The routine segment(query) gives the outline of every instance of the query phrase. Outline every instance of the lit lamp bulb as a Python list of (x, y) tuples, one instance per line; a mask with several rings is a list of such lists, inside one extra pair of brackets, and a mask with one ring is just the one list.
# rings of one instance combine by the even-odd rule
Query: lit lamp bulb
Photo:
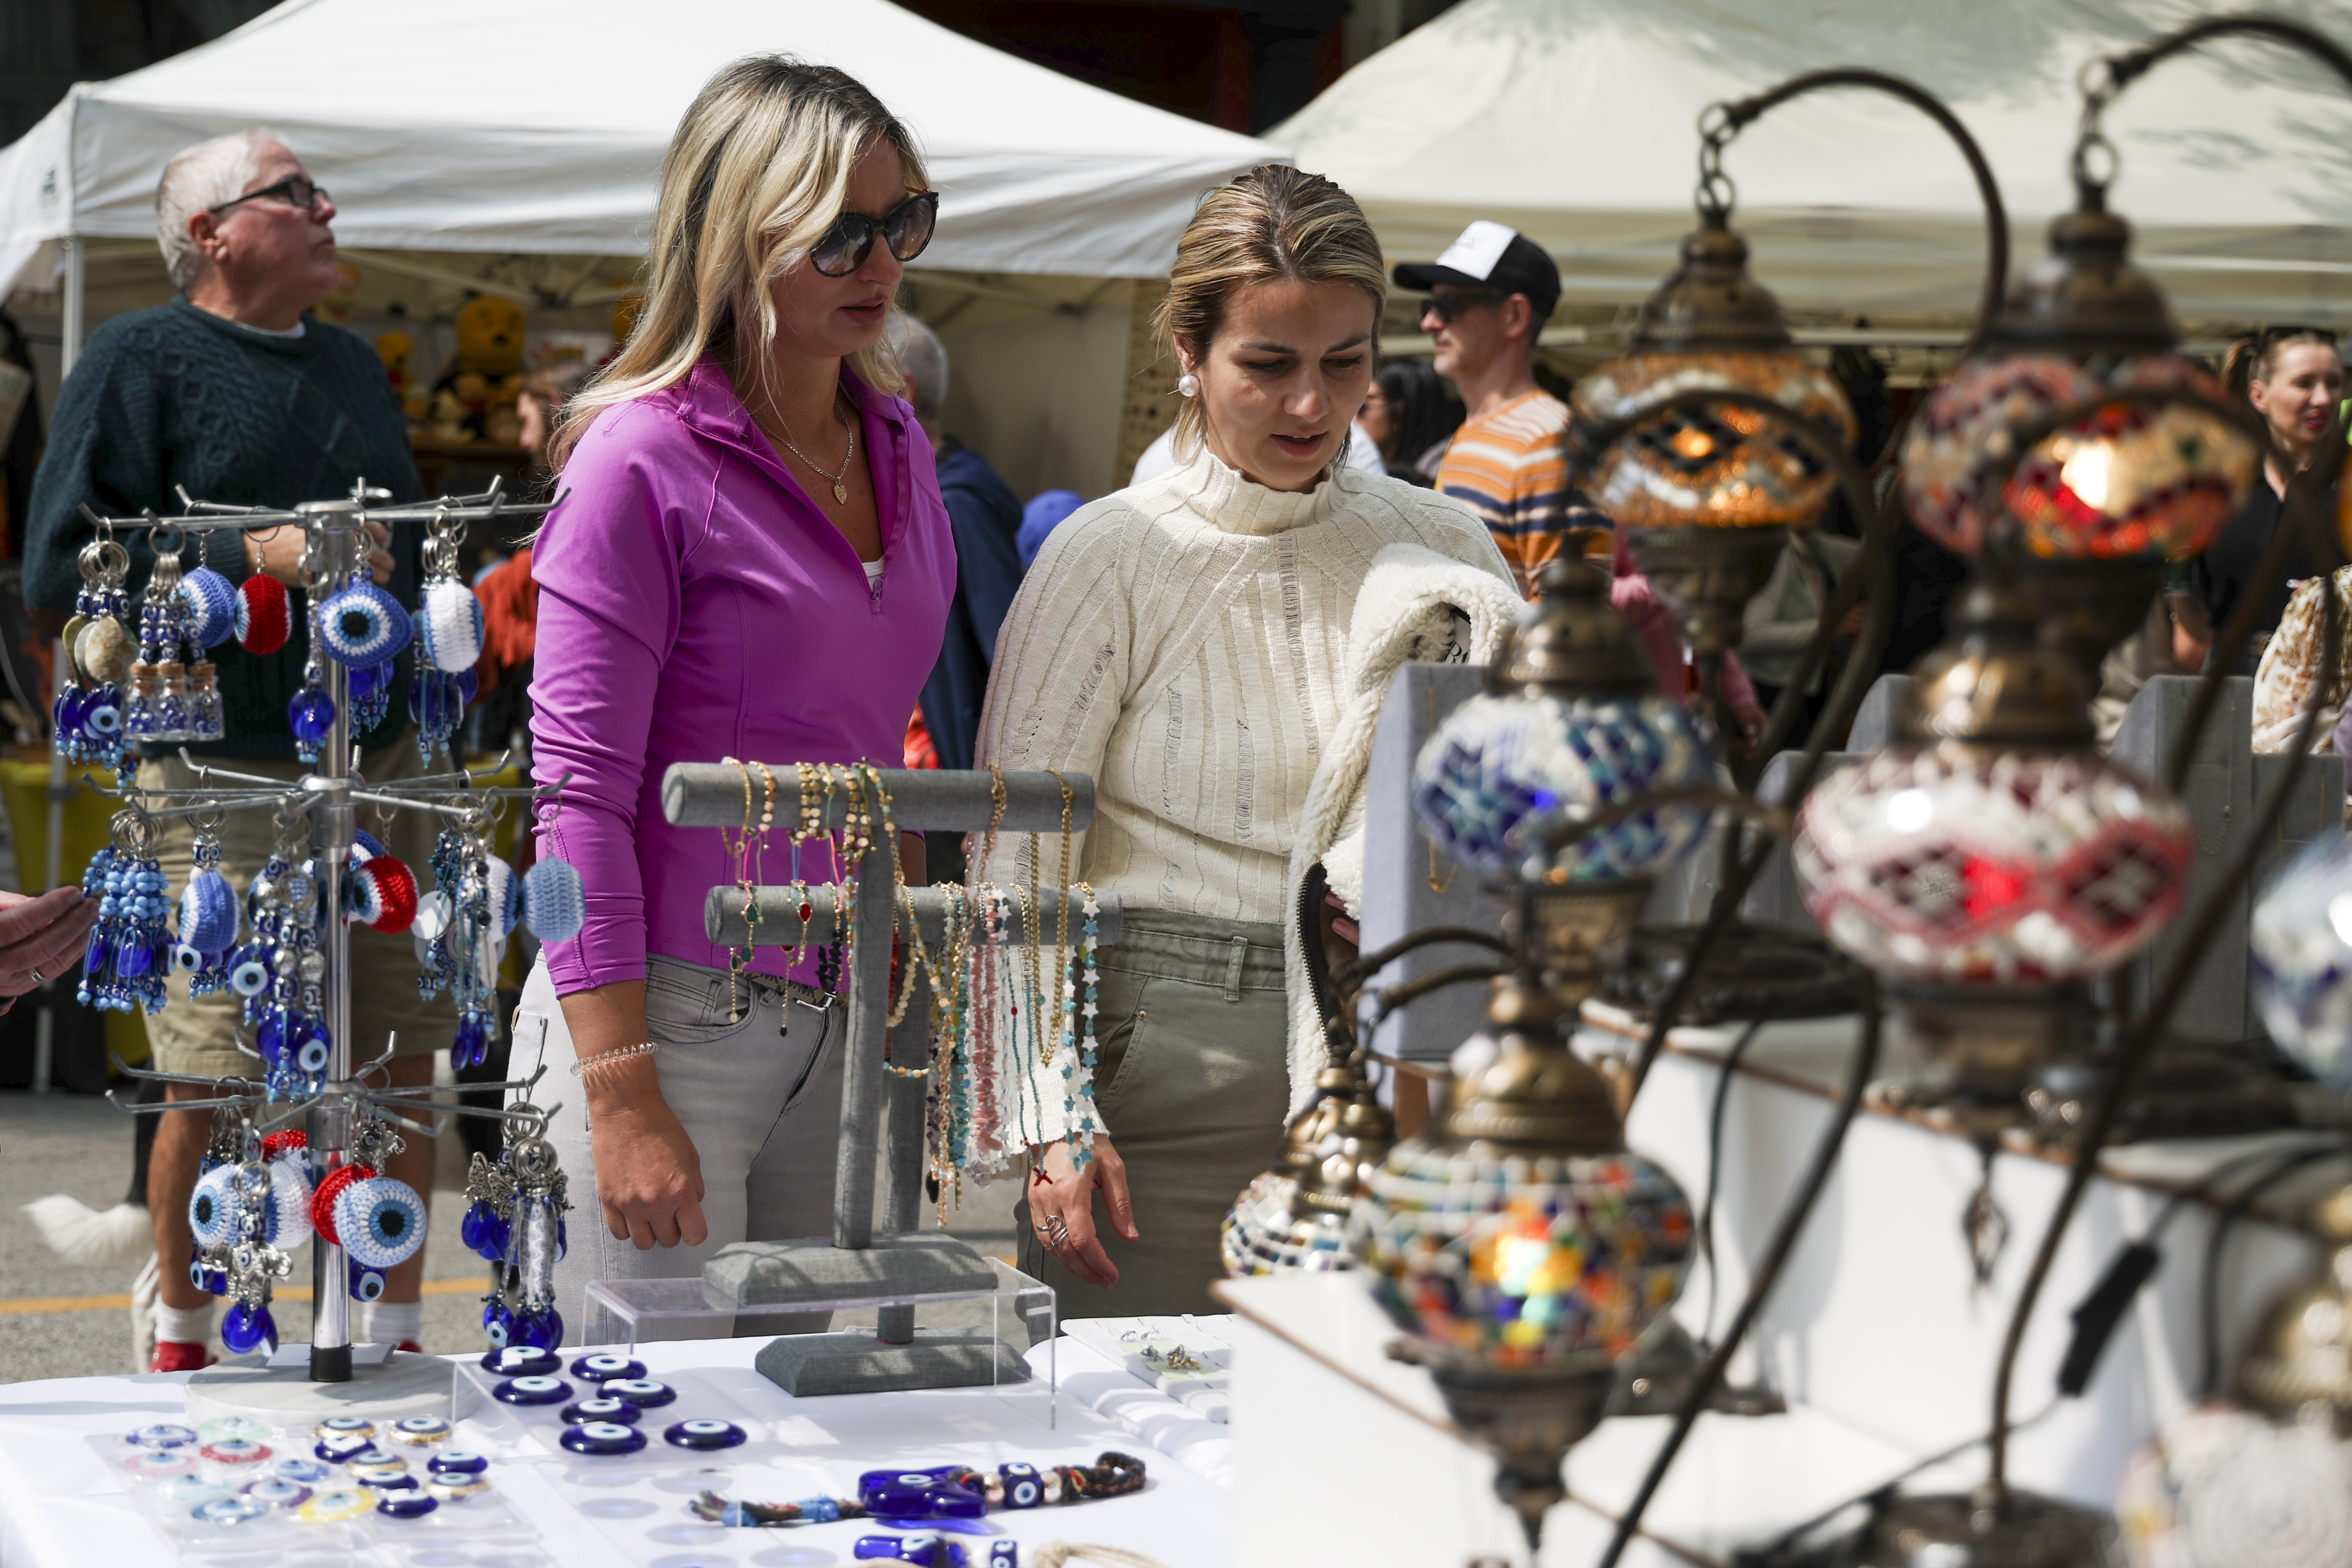
[[(1685, 244), (1681, 265), (1644, 304), (1627, 353), (1580, 378), (1571, 397), (1570, 450), (1579, 457), (1593, 502), (1618, 522), (1636, 563), (1676, 615), (1682, 637), (1700, 655), (1717, 656), (1737, 645), (1746, 603), (1763, 586), (1786, 543), (1786, 529), (1813, 526), (1836, 480), (1829, 460), (1784, 420), (1765, 410), (1718, 403), (1648, 415), (1686, 392), (1732, 391), (1769, 399), (1850, 446), (1856, 423), (1837, 380), (1797, 352), (1775, 299), (1747, 273), (1747, 245), (1712, 213)], [(1599, 451), (1600, 429), (1627, 420), (1637, 421)]]
[[(2160, 290), (2128, 261), (2128, 224), (2089, 202), (2053, 223), (2051, 254), (2026, 275), (1987, 336), (1985, 350), (1964, 363), (1933, 395), (1907, 434), (1902, 463), (1906, 510), (1922, 531), (1961, 555), (1998, 554), (2010, 563), (2058, 636), (2090, 667), (2137, 626), (2162, 577), (2163, 563), (2201, 552), (2249, 491), (2261, 454), (2253, 437), (2214, 409), (2165, 396), (2228, 405), (2225, 387), (2198, 363), (2174, 353), (2179, 338)], [(2036, 435), (2055, 417), (2089, 405), (2087, 412), (2053, 430)], [(2118, 391), (2155, 395), (2155, 400), (2098, 401)]]

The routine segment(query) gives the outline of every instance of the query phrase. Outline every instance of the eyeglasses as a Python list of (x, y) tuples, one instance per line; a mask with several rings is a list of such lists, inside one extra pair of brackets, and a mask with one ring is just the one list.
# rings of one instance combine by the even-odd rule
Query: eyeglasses
[(327, 191), (315, 184), (307, 175), (296, 174), (264, 188), (236, 197), (206, 210), (215, 216), (241, 204), (266, 197), (280, 200), (299, 210), (312, 211), (320, 202), (329, 199)]
[(2275, 343), (2300, 339), (2317, 339), (2332, 345), (2338, 342), (2336, 330), (2312, 325), (2281, 325), (2265, 327), (2259, 332), (2256, 346), (2258, 352), (2265, 351)]
[(892, 255), (902, 263), (920, 256), (934, 234), (939, 196), (934, 190), (912, 195), (878, 219), (851, 211), (841, 214), (811, 249), (810, 262), (820, 274), (829, 277), (847, 276), (866, 262), (877, 236), (886, 240)]
[(1423, 313), (1433, 313), (1443, 322), (1451, 322), (1464, 310), (1496, 304), (1502, 297), (1496, 290), (1458, 289), (1441, 293), (1433, 292), (1429, 294)]

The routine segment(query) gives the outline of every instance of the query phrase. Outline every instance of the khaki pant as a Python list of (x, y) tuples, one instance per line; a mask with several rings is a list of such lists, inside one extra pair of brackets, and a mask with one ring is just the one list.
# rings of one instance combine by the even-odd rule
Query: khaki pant
[(1098, 950), (1097, 1094), (1113, 1145), (1125, 1163), (1139, 1239), (1125, 1241), (1108, 1227), (1107, 1205), (1095, 1202), (1097, 1233), (1120, 1278), (1108, 1289), (1078, 1279), (1051, 1258), (1036, 1237), (1025, 1196), (1015, 1205), (1022, 1269), (1055, 1288), (1062, 1318), (1219, 1313), (1207, 1287), (1223, 1275), (1219, 1226), (1236, 1197), (1279, 1153), (1289, 1100), (1282, 932), (1274, 924), (1227, 921), (1160, 910), (1129, 910), (1118, 943)]
[[(418, 994), (415, 949), (408, 934), (388, 935), (354, 922), (350, 928), (352, 976), (351, 1058), (356, 1067), (382, 1054), (388, 1034), (396, 1032), (399, 1056), (423, 1055), (448, 1048), (454, 1036), (455, 1010), (446, 991), (428, 1001)], [(258, 1059), (238, 1047), (244, 999), (231, 992), (192, 999), (185, 976), (175, 972), (168, 978), (168, 1005), (144, 1020), (158, 1071), (209, 1078), (259, 1076)], [(227, 813), (219, 828), (224, 873), (240, 897), (274, 847), (273, 812), (265, 808)], [(413, 870), (423, 892), (435, 885), (428, 862), (442, 823), (436, 813), (402, 811), (387, 825), (379, 825), (373, 806), (359, 806), (359, 824)], [(184, 817), (159, 822), (155, 853), (173, 898), (190, 877), (194, 830)], [(393, 783), (425, 772), (412, 732), (404, 732), (394, 743), (362, 754), (362, 774), (373, 783)], [(145, 789), (196, 788), (196, 775), (175, 756), (142, 763), (137, 781)], [(295, 782), (310, 770), (292, 761), (228, 759), (218, 765), (230, 771)]]

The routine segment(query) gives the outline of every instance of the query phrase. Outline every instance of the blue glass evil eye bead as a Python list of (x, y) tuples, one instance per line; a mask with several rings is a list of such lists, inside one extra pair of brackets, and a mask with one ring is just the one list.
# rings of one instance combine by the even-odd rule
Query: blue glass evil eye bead
[(313, 1454), (318, 1459), (330, 1463), (342, 1463), (358, 1455), (373, 1451), (373, 1434), (362, 1436), (353, 1432), (321, 1436), (313, 1447)]
[(245, 1354), (259, 1350), (275, 1351), (278, 1343), (276, 1325), (268, 1307), (255, 1307), (241, 1301), (233, 1304), (224, 1317), (220, 1330), (223, 1344), (234, 1354)]
[(624, 1398), (599, 1396), (578, 1401), (565, 1406), (559, 1416), (567, 1426), (604, 1423), (635, 1426), (642, 1419), (642, 1410), (634, 1403)]
[(313, 1495), (311, 1487), (279, 1478), (272, 1478), (258, 1481), (246, 1488), (243, 1494), (247, 1499), (269, 1508), (289, 1510), (298, 1508)]
[(677, 1422), (665, 1430), (664, 1438), (667, 1443), (678, 1447), (698, 1450), (713, 1450), (740, 1446), (748, 1437), (742, 1428), (729, 1421), (705, 1418)]
[(617, 1379), (643, 1379), (647, 1373), (642, 1363), (619, 1355), (599, 1353), (578, 1357), (571, 1363), (570, 1373), (585, 1381), (600, 1384)]
[(163, 1450), (184, 1447), (198, 1442), (198, 1435), (193, 1428), (178, 1424), (154, 1424), (140, 1427), (127, 1436), (126, 1442), (142, 1448)]
[(376, 1505), (376, 1512), (399, 1519), (421, 1518), (435, 1511), (439, 1504), (434, 1497), (421, 1490), (384, 1491)]
[(479, 1360), (484, 1370), (514, 1378), (551, 1376), (562, 1370), (561, 1358), (545, 1349), (516, 1346), (487, 1352)]
[[(513, 1322), (510, 1311), (496, 1295), (486, 1300), (482, 1320), (485, 1335), (494, 1350), (542, 1348), (513, 1344)], [(554, 1365), (559, 1366), (561, 1362), (550, 1357)]]
[(478, 1202), (468, 1207), (461, 1221), (460, 1239), (468, 1249), (491, 1261), (499, 1261), (504, 1258), (509, 1229), (506, 1221), (486, 1203)]
[(404, 1418), (394, 1424), (388, 1434), (394, 1442), (410, 1446), (432, 1446), (446, 1441), (452, 1432), (450, 1423), (445, 1418), (430, 1415), (421, 1415)]
[(230, 987), (239, 996), (251, 997), (258, 995), (268, 989), (271, 979), (270, 966), (257, 957), (247, 957), (239, 960), (230, 971)]
[(643, 1449), (647, 1442), (645, 1435), (635, 1427), (609, 1422), (597, 1422), (566, 1427), (557, 1441), (568, 1451), (585, 1455), (608, 1457), (635, 1453)]
[(484, 1456), (471, 1451), (452, 1449), (435, 1456), (428, 1462), (428, 1469), (435, 1474), (457, 1474), (478, 1475), (486, 1472), (489, 1463)]
[(375, 1424), (368, 1418), (360, 1416), (335, 1416), (321, 1420), (314, 1429), (314, 1435), (322, 1440), (335, 1436), (354, 1436), (371, 1440), (376, 1433)]
[(326, 692), (315, 688), (306, 688), (297, 693), (289, 705), (289, 721), (298, 740), (307, 745), (315, 747), (325, 740), (335, 720), (335, 704)]
[(1024, 1463), (1013, 1462), (999, 1466), (999, 1474), (1003, 1481), (1004, 1506), (1012, 1510), (1024, 1510), (1037, 1508), (1043, 1500), (1042, 1480), (1035, 1467)]
[(525, 1313), (514, 1317), (511, 1336), (514, 1342), (551, 1351), (562, 1343), (563, 1325), (560, 1313), (551, 1308), (538, 1313)]
[(411, 641), (414, 627), (407, 611), (385, 590), (369, 582), (346, 588), (331, 596), (320, 609), (321, 636), (326, 652), (339, 662), (351, 667), (373, 667), (394, 658)]
[(373, 1302), (382, 1298), (386, 1284), (382, 1271), (368, 1267), (347, 1256), (347, 1291), (352, 1299), (365, 1303)]
[(493, 1397), (504, 1404), (530, 1406), (564, 1403), (572, 1398), (573, 1391), (571, 1384), (555, 1376), (533, 1375), (509, 1379), (493, 1388)]
[(238, 1525), (264, 1517), (270, 1511), (268, 1504), (243, 1497), (222, 1497), (197, 1504), (192, 1511), (192, 1518), (200, 1522), (216, 1525)]
[(603, 1383), (600, 1391), (606, 1397), (625, 1399), (643, 1409), (653, 1409), (667, 1406), (676, 1401), (676, 1393), (667, 1384), (646, 1378), (610, 1379)]

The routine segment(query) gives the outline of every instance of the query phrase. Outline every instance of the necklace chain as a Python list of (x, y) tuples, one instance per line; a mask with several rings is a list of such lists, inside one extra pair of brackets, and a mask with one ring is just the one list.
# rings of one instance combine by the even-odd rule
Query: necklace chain
[(775, 438), (813, 472), (828, 479), (836, 504), (846, 504), (847, 488), (845, 481), (845, 472), (855, 456), (856, 435), (855, 424), (841, 418), (837, 399), (832, 410), (847, 436), (845, 455), (837, 470), (829, 475), (793, 442), (779, 416), (773, 433)]

